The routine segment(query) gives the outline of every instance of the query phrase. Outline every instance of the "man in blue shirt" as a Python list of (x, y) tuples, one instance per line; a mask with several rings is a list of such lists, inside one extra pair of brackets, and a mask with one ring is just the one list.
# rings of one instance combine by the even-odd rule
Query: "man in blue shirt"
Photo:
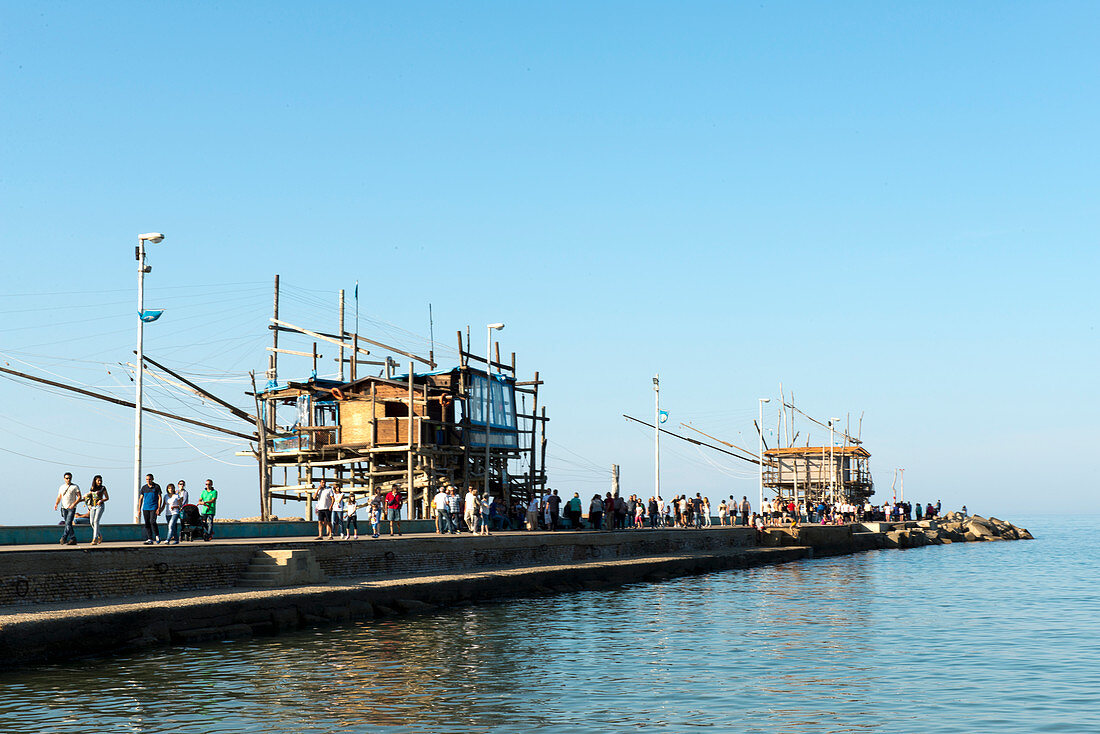
[(157, 516), (161, 508), (162, 491), (160, 486), (154, 482), (153, 474), (146, 474), (146, 484), (140, 488), (141, 509), (145, 527), (146, 539), (143, 544), (149, 545), (159, 543), (159, 531), (157, 525)]

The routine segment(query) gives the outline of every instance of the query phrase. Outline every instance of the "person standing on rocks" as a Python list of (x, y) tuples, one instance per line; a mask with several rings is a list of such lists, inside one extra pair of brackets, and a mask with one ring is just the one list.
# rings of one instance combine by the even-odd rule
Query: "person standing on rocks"
[(145, 530), (146, 539), (143, 544), (148, 545), (156, 544), (160, 542), (157, 524), (157, 516), (162, 508), (161, 500), (162, 494), (162, 488), (155, 482), (153, 474), (146, 474), (146, 483), (140, 489), (141, 504), (140, 504)]
[(72, 473), (66, 472), (63, 477), (64, 483), (60, 486), (54, 507), (55, 512), (60, 507), (64, 522), (64, 530), (59, 542), (63, 545), (76, 545), (75, 532), (73, 528), (77, 505), (81, 500), (80, 488), (72, 482)]
[(327, 486), (326, 480), (322, 479), (319, 487), (314, 497), (314, 501), (316, 504), (316, 511), (318, 527), (318, 535), (316, 540), (320, 540), (332, 537), (331, 513), (334, 497), (332, 489)]
[(95, 475), (88, 493), (83, 499), (89, 510), (90, 516), (89, 520), (92, 528), (92, 544), (99, 544), (103, 541), (100, 532), (100, 525), (106, 502), (109, 498), (106, 487), (102, 484), (102, 475)]
[(198, 502), (200, 515), (204, 525), (204, 539), (209, 540), (213, 538), (214, 534), (214, 523), (216, 512), (216, 502), (218, 497), (218, 493), (211, 479), (205, 480), (205, 487)]

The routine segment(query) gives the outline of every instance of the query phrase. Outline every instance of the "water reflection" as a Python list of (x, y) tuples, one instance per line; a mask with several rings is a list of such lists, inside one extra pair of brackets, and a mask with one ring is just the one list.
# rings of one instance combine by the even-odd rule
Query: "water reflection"
[(1007, 731), (1099, 728), (1100, 653), (1095, 649), (1095, 569), (1080, 559), (1097, 548), (1082, 536), (1063, 542), (950, 546), (829, 558), (624, 587), (457, 609), (421, 618), (376, 620), (275, 638), (157, 650), (145, 654), (25, 671), (0, 678), (0, 731), (9, 732), (190, 732), (543, 731), (579, 734), (637, 729), (677, 733), (697, 728), (754, 732)]

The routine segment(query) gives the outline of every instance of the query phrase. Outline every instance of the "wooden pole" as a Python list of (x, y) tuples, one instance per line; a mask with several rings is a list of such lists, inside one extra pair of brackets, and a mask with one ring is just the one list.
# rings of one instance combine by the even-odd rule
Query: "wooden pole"
[[(273, 332), (273, 349), (272, 354), (269, 359), (269, 372), (267, 376), (268, 380), (273, 383), (277, 381), (278, 330), (273, 331)], [(279, 312), (280, 278), (279, 274), (275, 274), (274, 279), (273, 316), (277, 320), (279, 317)]]
[(268, 471), (267, 432), (263, 417), (263, 412), (260, 408), (260, 400), (256, 384), (255, 373), (250, 372), (254, 398), (257, 412), (256, 423), (258, 434), (258, 448), (257, 455), (259, 467), (260, 487), (260, 513), (261, 521), (265, 522), (270, 519), (270, 477)]
[[(277, 384), (278, 330), (273, 332), (273, 349), (270, 362), (271, 366), (269, 379), (271, 385)], [(271, 401), (265, 401), (265, 405), (268, 409), (267, 415), (263, 417), (270, 431), (276, 431), (277, 425), (276, 417), (277, 409), (277, 402)], [(273, 318), (278, 320), (279, 316), (280, 296), (280, 275), (275, 273), (274, 280), (273, 311)]]
[[(344, 289), (340, 289), (339, 294), (339, 334), (344, 335), (345, 319), (345, 293)], [(339, 348), (340, 373), (340, 381), (343, 382), (345, 374), (344, 361), (344, 348), (342, 344)]]
[[(536, 433), (538, 421), (533, 418), (529, 422), (531, 427), (530, 446), (529, 469), (529, 478), (528, 485), (531, 495), (524, 498), (528, 501), (534, 497), (536, 477)], [(536, 370), (534, 374), (533, 399), (531, 416), (537, 416), (538, 412), (538, 396), (539, 374)], [(510, 498), (509, 504), (514, 503), (514, 498)]]
[(408, 409), (408, 421), (407, 436), (408, 440), (407, 461), (407, 516), (409, 520), (413, 520), (413, 485), (414, 463), (414, 437), (413, 433), (415, 420), (414, 403), (414, 363), (410, 361), (408, 377), (408, 398), (409, 402)]
[(540, 494), (544, 494), (547, 481), (545, 468), (546, 462), (546, 450), (547, 446), (546, 431), (546, 426), (547, 422), (546, 415), (546, 408), (542, 407), (541, 433), (542, 431), (540, 470)]

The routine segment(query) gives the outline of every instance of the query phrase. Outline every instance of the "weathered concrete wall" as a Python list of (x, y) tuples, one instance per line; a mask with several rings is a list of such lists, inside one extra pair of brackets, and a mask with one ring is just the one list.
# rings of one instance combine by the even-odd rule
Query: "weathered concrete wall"
[(431, 536), (390, 540), (270, 542), (243, 544), (202, 543), (118, 548), (104, 545), (42, 551), (5, 550), (0, 571), (0, 607), (64, 602), (172, 592), (230, 588), (235, 586), (257, 551), (310, 549), (326, 576), (373, 578), (434, 574), (495, 567), (581, 562), (755, 546), (755, 532), (748, 528), (725, 528), (696, 531), (660, 530), (630, 531), (613, 533), (571, 532), (482, 536)]
[(460, 603), (580, 589), (592, 589), (640, 581), (658, 581), (678, 576), (796, 560), (808, 554), (806, 547), (763, 549), (731, 546), (712, 551), (660, 556), (488, 570), (474, 572), (272, 590), (198, 594), (179, 598), (165, 597), (107, 605), (24, 611), (0, 617), (0, 668), (20, 667), (44, 661), (118, 652), (164, 644), (196, 642), (266, 634), (356, 619), (423, 612)]
[(813, 548), (815, 554), (824, 555), (850, 553), (856, 550), (853, 540), (853, 525), (802, 525), (793, 528), (787, 527), (769, 528), (763, 532), (760, 544), (765, 547), (806, 546)]

